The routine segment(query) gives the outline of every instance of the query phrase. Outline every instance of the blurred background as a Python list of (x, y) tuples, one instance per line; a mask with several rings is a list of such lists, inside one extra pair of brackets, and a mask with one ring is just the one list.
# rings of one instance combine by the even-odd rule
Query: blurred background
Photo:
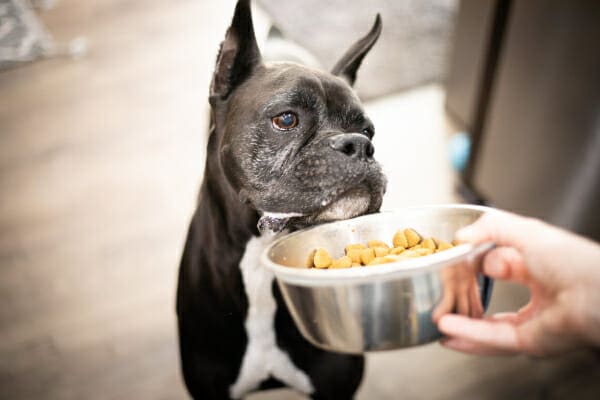
[[(180, 376), (174, 303), (178, 263), (203, 172), (208, 121), (207, 94), (218, 46), (232, 17), (235, 0), (179, 0), (0, 0), (0, 399), (187, 399)], [(377, 0), (373, 1), (255, 0), (256, 33), (264, 53), (281, 57), (291, 42), (312, 63), (329, 69), (352, 42), (368, 31), (378, 11), (383, 16), (383, 34), (359, 72), (356, 88), (376, 126), (375, 151), (390, 181), (383, 209), (434, 203), (463, 202), (488, 204), (535, 216), (600, 241), (600, 111), (600, 2), (547, 0)], [(579, 352), (556, 358), (496, 357), (484, 358), (454, 353), (435, 344), (404, 350), (370, 355), (358, 399), (597, 399), (600, 395), (600, 357), (594, 352)], [(497, 281), (490, 311), (513, 310), (527, 302), (528, 292), (522, 288)], [(287, 389), (250, 395), (250, 399), (303, 399)], [(287, 47), (267, 35), (274, 25), (283, 34)]]

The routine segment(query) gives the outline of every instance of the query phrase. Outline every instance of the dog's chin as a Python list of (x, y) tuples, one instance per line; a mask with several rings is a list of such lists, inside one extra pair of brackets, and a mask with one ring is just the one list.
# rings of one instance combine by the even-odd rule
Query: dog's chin
[(324, 205), (313, 213), (291, 220), (289, 226), (293, 228), (302, 228), (322, 223), (353, 218), (364, 214), (370, 211), (373, 207), (372, 202), (373, 200), (371, 194), (366, 187), (360, 187), (351, 189), (340, 196), (330, 203)]
[(365, 188), (360, 188), (349, 191), (321, 210), (311, 218), (314, 223), (319, 223), (347, 219), (352, 218), (366, 213), (369, 209), (371, 201), (371, 197)]

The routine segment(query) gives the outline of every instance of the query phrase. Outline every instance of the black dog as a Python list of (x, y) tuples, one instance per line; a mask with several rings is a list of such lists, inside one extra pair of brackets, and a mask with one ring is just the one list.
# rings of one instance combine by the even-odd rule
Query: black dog
[(274, 236), (261, 230), (291, 230), (321, 222), (352, 217), (379, 211), (386, 182), (378, 164), (374, 160), (371, 140), (374, 130), (351, 87), (360, 64), (382, 31), (379, 15), (370, 32), (350, 48), (329, 74), (290, 63), (264, 65), (255, 39), (248, 0), (240, 0), (218, 56), (210, 91), (211, 127), (204, 178), (198, 206), (190, 226), (180, 268), (177, 303), (182, 370), (187, 387), (192, 396), (199, 399), (239, 398), (254, 390), (287, 386), (318, 399), (347, 399), (352, 397), (361, 381), (364, 357), (332, 353), (316, 348), (303, 338), (294, 324), (271, 274), (259, 265), (257, 256)]

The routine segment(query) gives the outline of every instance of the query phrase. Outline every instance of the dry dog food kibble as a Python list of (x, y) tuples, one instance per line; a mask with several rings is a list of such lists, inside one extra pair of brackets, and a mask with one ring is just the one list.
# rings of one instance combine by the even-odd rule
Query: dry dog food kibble
[(403, 230), (398, 230), (392, 238), (392, 247), (380, 240), (371, 240), (365, 245), (360, 243), (354, 244), (350, 244), (345, 247), (345, 255), (338, 259), (333, 259), (327, 251), (322, 248), (318, 248), (312, 251), (309, 256), (307, 262), (307, 267), (312, 268), (327, 269), (346, 268), (375, 265), (389, 263), (412, 258), (424, 256), (446, 250), (455, 246), (453, 244), (430, 237), (425, 239), (413, 229), (408, 228)]

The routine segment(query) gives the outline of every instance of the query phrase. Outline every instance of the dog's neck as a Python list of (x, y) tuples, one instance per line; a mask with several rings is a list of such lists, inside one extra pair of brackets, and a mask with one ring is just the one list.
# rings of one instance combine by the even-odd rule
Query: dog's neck
[(252, 236), (259, 235), (257, 224), (259, 217), (258, 212), (251, 206), (243, 203), (230, 185), (219, 163), (218, 156), (218, 144), (219, 136), (213, 127), (208, 140), (207, 153), (203, 183), (199, 195), (199, 208), (205, 210), (207, 218), (225, 234), (225, 239), (229, 241), (222, 245), (229, 246), (245, 246)]

